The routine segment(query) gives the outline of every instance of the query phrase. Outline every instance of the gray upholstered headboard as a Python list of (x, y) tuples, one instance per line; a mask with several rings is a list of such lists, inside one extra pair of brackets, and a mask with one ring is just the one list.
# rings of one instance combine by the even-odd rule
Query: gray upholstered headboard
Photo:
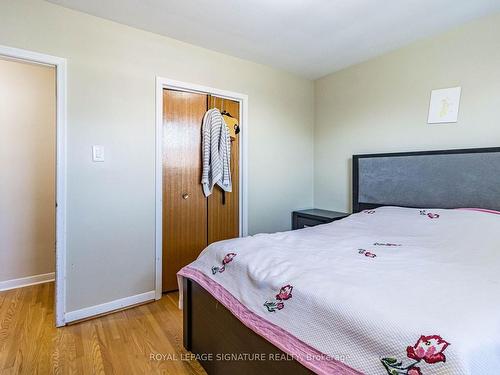
[(354, 212), (386, 205), (423, 208), (448, 208), (471, 207), (500, 210), (500, 148), (491, 148), (418, 152), (360, 155), (353, 155), (353, 208)]

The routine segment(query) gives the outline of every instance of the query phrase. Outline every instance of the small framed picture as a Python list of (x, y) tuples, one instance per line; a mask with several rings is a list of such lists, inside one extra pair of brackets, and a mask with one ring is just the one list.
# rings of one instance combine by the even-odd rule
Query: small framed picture
[(458, 117), (461, 93), (461, 87), (456, 87), (452, 88), (448, 88), (444, 89), (432, 90), (431, 94), (428, 118), (428, 124), (449, 123), (455, 123), (458, 121)]

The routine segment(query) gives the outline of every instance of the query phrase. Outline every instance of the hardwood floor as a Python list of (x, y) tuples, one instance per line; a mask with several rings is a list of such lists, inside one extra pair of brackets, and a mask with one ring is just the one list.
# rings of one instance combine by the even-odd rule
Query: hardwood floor
[[(56, 329), (54, 325), (54, 283), (47, 283), (8, 291), (0, 292), (0, 371), (1, 375), (16, 374), (164, 374), (207, 374), (197, 361), (188, 359), (187, 352), (182, 345), (182, 312), (177, 308), (178, 300), (178, 293), (165, 294), (162, 299), (155, 302), (65, 327)], [(151, 359), (150, 355), (155, 355), (162, 360)]]

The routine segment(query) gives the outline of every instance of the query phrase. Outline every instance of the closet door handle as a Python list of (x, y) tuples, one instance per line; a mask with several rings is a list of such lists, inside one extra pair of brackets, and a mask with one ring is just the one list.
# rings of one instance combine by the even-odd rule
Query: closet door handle
[(183, 195), (182, 193), (182, 198), (185, 200), (189, 198), (189, 194), (188, 193), (184, 193)]

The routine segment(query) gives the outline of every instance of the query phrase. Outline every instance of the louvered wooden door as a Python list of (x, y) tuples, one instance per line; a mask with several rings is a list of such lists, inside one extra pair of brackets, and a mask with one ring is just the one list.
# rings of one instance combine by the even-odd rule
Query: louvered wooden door
[(227, 111), (234, 117), (239, 117), (239, 103), (225, 99), (223, 104), (221, 99), (202, 94), (170, 90), (163, 91), (163, 139), (162, 143), (163, 157), (163, 252), (162, 283), (164, 293), (178, 289), (176, 274), (182, 267), (194, 261), (202, 250), (209, 244), (219, 240), (237, 237), (239, 233), (239, 136), (231, 142), (231, 169), (233, 192), (225, 194), (225, 202), (223, 202), (222, 191), (218, 186), (214, 186), (214, 192), (208, 199), (204, 196), (201, 184), (202, 163), (201, 156), (201, 131), (203, 117), (207, 110), (213, 106)]

